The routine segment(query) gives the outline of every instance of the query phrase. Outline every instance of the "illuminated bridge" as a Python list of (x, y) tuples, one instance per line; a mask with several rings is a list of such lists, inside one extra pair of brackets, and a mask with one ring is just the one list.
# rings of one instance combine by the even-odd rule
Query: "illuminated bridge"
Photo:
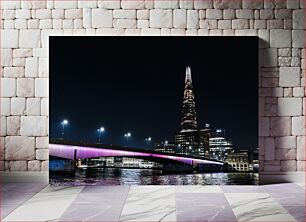
[(183, 155), (168, 153), (155, 152), (155, 151), (140, 149), (128, 147), (116, 146), (100, 144), (94, 144), (58, 143), (51, 143), (49, 146), (49, 152), (50, 156), (57, 157), (69, 160), (87, 159), (91, 158), (106, 157), (131, 157), (144, 159), (162, 163), (169, 163), (183, 165), (195, 166), (199, 165), (214, 166), (220, 169), (222, 168), (224, 163), (220, 161), (207, 159), (208, 158), (192, 157)]

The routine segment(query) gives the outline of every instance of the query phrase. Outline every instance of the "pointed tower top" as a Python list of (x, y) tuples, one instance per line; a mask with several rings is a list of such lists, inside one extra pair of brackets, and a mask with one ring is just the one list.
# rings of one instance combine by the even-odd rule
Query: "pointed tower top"
[(190, 66), (187, 66), (186, 68), (186, 72), (185, 83), (189, 82), (192, 83), (191, 73), (191, 69)]

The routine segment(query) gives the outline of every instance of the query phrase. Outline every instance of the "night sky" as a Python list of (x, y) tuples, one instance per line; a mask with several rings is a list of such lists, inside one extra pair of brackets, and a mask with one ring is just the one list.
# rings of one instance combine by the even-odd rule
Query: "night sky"
[[(98, 137), (97, 129), (101, 126), (106, 127), (101, 140), (106, 143), (139, 147), (149, 147), (144, 141), (147, 136), (152, 137), (152, 143), (167, 140), (174, 141), (174, 134), (180, 130), (180, 124), (186, 65), (191, 66), (199, 127), (204, 127), (205, 123), (210, 123), (213, 129), (226, 128), (226, 137), (232, 141), (235, 149), (254, 148), (258, 146), (258, 72), (257, 68), (258, 54), (257, 37), (50, 37), (50, 139), (61, 137), (61, 121), (65, 118), (69, 120), (69, 124), (65, 129), (65, 140), (96, 142)], [(127, 142), (123, 136), (126, 132), (131, 132), (132, 138)]]

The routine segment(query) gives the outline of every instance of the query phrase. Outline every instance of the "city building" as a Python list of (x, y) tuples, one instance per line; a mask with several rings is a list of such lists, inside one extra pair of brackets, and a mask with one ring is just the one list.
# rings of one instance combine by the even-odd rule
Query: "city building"
[(174, 144), (176, 143), (166, 141), (164, 142), (163, 142), (155, 144), (154, 150), (159, 152), (174, 153), (178, 153), (176, 152), (177, 148), (178, 147)]
[(228, 170), (231, 171), (250, 171), (249, 157), (247, 152), (240, 152), (236, 153), (232, 153), (228, 154), (226, 161), (228, 164)]
[(191, 68), (188, 66), (186, 69), (185, 85), (183, 98), (183, 102), (181, 124), (181, 128), (180, 132), (175, 134), (175, 144), (177, 147), (177, 153), (180, 154), (198, 156), (204, 157), (206, 152), (208, 152), (208, 139), (209, 135), (208, 135), (206, 130), (198, 130), (197, 120), (197, 116), (193, 88), (191, 73)]
[(224, 161), (227, 159), (228, 155), (232, 153), (233, 151), (233, 146), (231, 142), (231, 141), (226, 140), (225, 135), (225, 130), (223, 129), (217, 129), (216, 131), (212, 132), (211, 132), (209, 140), (209, 148), (210, 158), (219, 160)]

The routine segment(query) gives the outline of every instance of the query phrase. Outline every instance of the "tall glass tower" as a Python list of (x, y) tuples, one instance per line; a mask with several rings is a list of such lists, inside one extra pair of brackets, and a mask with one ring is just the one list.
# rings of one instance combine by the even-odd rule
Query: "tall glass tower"
[(188, 66), (186, 69), (185, 86), (184, 90), (183, 105), (182, 113), (181, 126), (181, 132), (187, 132), (196, 131), (197, 129), (197, 117), (195, 105), (195, 101), (194, 97), (192, 80), (190, 67)]

